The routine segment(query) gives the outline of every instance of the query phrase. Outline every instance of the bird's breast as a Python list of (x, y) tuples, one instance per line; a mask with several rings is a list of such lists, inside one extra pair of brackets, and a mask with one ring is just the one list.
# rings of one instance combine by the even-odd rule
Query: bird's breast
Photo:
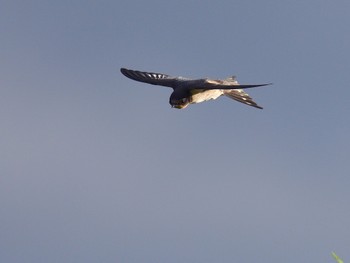
[(191, 91), (192, 94), (191, 99), (191, 103), (199, 103), (205, 101), (212, 100), (216, 99), (222, 95), (223, 95), (223, 91), (218, 89), (208, 90), (200, 90), (195, 89)]

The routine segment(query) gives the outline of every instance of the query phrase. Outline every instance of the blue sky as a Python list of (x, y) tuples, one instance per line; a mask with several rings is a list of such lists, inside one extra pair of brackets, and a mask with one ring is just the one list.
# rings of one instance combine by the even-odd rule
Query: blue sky
[[(350, 3), (346, 1), (155, 1), (21, 1), (13, 0), (0, 3), (0, 77), (1, 81), (0, 98), (0, 233), (0, 262), (170, 262), (332, 262), (330, 251), (336, 251), (345, 261), (350, 259), (350, 189), (350, 142), (349, 103), (350, 37), (348, 33)], [(171, 109), (168, 100), (171, 90), (132, 81), (119, 74), (120, 67), (159, 72), (177, 76), (222, 78), (235, 75), (242, 84), (272, 82), (273, 86), (252, 89), (248, 92), (264, 110), (259, 110), (225, 98), (191, 106), (183, 110)]]

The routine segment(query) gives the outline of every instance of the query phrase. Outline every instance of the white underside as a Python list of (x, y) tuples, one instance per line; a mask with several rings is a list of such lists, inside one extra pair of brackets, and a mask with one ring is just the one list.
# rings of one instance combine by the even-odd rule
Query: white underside
[(192, 94), (192, 99), (191, 103), (199, 103), (205, 101), (212, 100), (216, 99), (222, 95), (223, 95), (223, 91), (221, 90), (216, 89), (214, 90), (210, 90), (204, 91), (200, 93), (193, 95)]

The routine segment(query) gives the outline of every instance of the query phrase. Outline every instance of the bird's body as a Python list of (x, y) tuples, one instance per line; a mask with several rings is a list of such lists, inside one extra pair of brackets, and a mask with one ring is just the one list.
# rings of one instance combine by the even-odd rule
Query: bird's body
[(169, 103), (175, 108), (182, 109), (186, 107), (190, 104), (198, 103), (217, 98), (223, 95), (247, 105), (262, 109), (262, 107), (258, 106), (247, 93), (245, 93), (243, 89), (269, 85), (270, 84), (244, 85), (240, 85), (237, 81), (235, 77), (230, 77), (224, 80), (214, 80), (206, 78), (200, 79), (189, 79), (181, 77), (172, 77), (166, 74), (145, 72), (138, 71), (121, 68), (122, 74), (131, 79), (150, 84), (170, 87), (174, 90), (170, 97)]
[(214, 100), (223, 95), (223, 91), (219, 89), (214, 89), (212, 90), (206, 90), (196, 93), (193, 94), (191, 98), (191, 102), (194, 103), (199, 103), (210, 100)]

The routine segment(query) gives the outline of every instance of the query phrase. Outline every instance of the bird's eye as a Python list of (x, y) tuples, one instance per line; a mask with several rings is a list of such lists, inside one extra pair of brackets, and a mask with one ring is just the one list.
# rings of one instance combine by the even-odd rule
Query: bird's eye
[(187, 98), (183, 98), (182, 101), (182, 102), (186, 102), (187, 100)]

